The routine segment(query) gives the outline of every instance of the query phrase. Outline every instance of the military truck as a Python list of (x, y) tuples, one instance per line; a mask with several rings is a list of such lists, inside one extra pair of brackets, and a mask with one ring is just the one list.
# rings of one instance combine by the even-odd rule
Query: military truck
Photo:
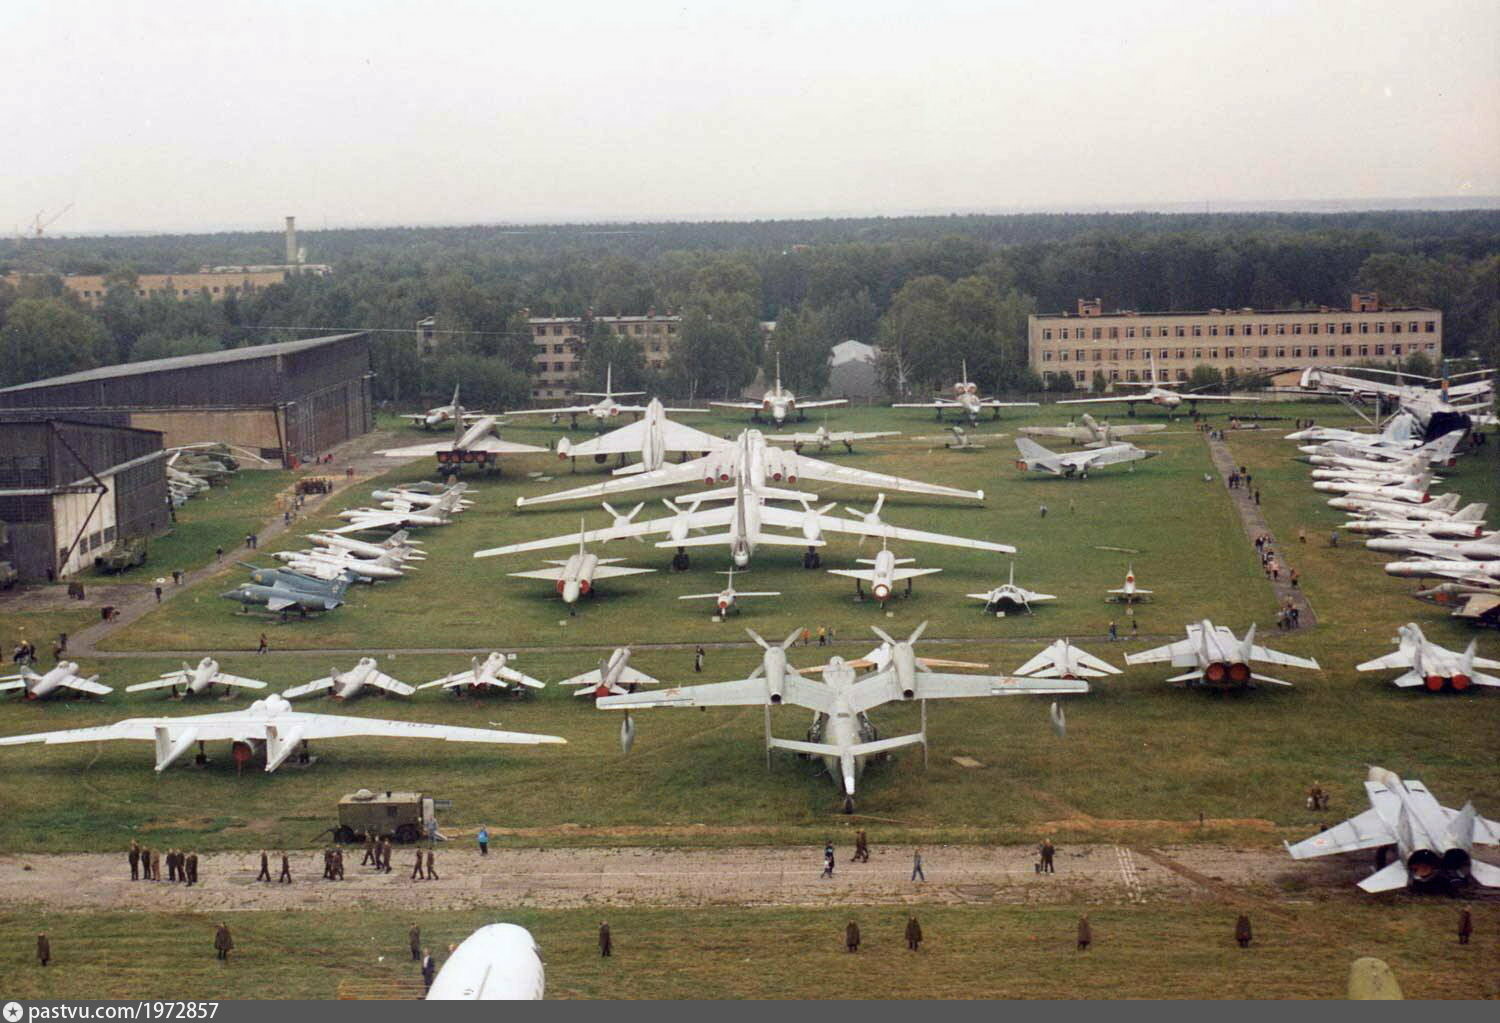
[(108, 552), (95, 558), (95, 567), (102, 572), (114, 574), (125, 571), (130, 568), (144, 564), (147, 558), (147, 541), (145, 537), (138, 536), (119, 539)]
[(437, 800), (418, 792), (382, 791), (361, 790), (340, 798), (338, 806), (338, 823), (333, 830), (335, 840), (342, 843), (363, 842), (367, 836), (389, 836), (399, 843), (414, 843), (436, 830), (436, 809), (452, 806), (448, 800)]

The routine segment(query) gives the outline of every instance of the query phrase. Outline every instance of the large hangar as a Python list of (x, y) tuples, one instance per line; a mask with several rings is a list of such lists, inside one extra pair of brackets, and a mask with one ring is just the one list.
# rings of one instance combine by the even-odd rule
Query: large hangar
[(77, 418), (160, 432), (167, 447), (203, 442), (225, 442), (255, 451), (262, 457), (289, 467), (293, 459), (311, 457), (373, 429), (373, 410), (370, 392), (371, 369), (368, 334), (350, 333), (104, 367), (0, 389), (0, 414), (8, 418)]

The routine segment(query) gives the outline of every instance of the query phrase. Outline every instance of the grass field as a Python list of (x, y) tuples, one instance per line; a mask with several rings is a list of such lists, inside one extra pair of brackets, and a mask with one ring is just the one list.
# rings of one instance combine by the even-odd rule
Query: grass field
[[(895, 907), (639, 909), (540, 911), (504, 909), (417, 917), (425, 941), (438, 959), (477, 927), (501, 918), (528, 927), (545, 953), (548, 998), (670, 999), (901, 998), (1343, 998), (1352, 959), (1373, 954), (1388, 961), (1408, 998), (1495, 998), (1500, 988), (1493, 968), (1500, 914), (1493, 905), (1477, 907), (1475, 943), (1461, 948), (1454, 942), (1455, 907), (1448, 902), (1407, 903), (1398, 914), (1385, 905), (1342, 901), (1298, 906), (1292, 919), (1252, 911), (1256, 943), (1243, 952), (1231, 941), (1235, 908), (1223, 905), (918, 907), (925, 940), (920, 953), (907, 952), (902, 937), (906, 913)], [(0, 960), (5, 998), (251, 998), (414, 997), (421, 985), (406, 948), (407, 915), (353, 910), (315, 913), (236, 913), (228, 918), (237, 947), (227, 965), (214, 959), (212, 943), (217, 918), (198, 914), (0, 914)], [(1083, 955), (1074, 950), (1075, 922), (1082, 911), (1090, 914), (1095, 946)], [(38, 929), (49, 932), (55, 962), (44, 971), (30, 955)], [(612, 924), (614, 958), (601, 960), (593, 943), (601, 915)], [(842, 950), (843, 925), (852, 918), (860, 924), (863, 942), (859, 955)]]

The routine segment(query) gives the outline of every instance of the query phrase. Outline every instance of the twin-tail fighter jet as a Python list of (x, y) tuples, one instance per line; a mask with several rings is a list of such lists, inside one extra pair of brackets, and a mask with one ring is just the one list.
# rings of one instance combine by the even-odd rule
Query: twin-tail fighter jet
[(1166, 424), (1137, 424), (1118, 426), (1105, 422), (1101, 423), (1085, 412), (1078, 423), (1070, 421), (1066, 426), (1054, 427), (1038, 426), (1022, 427), (1017, 432), (1028, 437), (1054, 437), (1069, 440), (1073, 445), (1088, 448), (1106, 447), (1115, 443), (1117, 439), (1166, 430)]
[(23, 664), (21, 673), (0, 677), (0, 692), (20, 690), (25, 700), (38, 700), (68, 693), (72, 695), (101, 696), (111, 693), (113, 688), (99, 683), (97, 674), (86, 678), (80, 676), (78, 663), (69, 661), (59, 661), (53, 668), (42, 674)]
[(1278, 652), (1255, 644), (1255, 625), (1251, 626), (1243, 639), (1237, 639), (1227, 627), (1215, 627), (1208, 619), (1187, 627), (1187, 639), (1145, 651), (1126, 655), (1127, 665), (1167, 662), (1176, 667), (1188, 667), (1192, 670), (1166, 680), (1170, 682), (1186, 682), (1189, 686), (1220, 689), (1247, 688), (1255, 680), (1290, 687), (1292, 683), (1255, 673), (1249, 663), (1257, 661), (1312, 670), (1322, 670), (1316, 660)]
[(615, 476), (655, 471), (667, 465), (667, 455), (692, 453), (701, 456), (715, 450), (732, 446), (729, 441), (668, 419), (665, 413), (697, 410), (666, 409), (654, 397), (645, 407), (643, 416), (637, 421), (587, 441), (574, 443), (567, 438), (558, 439), (557, 456), (561, 459), (591, 458), (602, 464), (611, 454), (625, 456), (639, 454), (641, 460), (615, 469)]
[(847, 405), (849, 399), (800, 400), (789, 390), (782, 386), (779, 353), (776, 357), (776, 375), (774, 387), (765, 392), (761, 402), (709, 401), (710, 406), (752, 411), (752, 422), (762, 422), (769, 418), (778, 428), (788, 419), (794, 417), (804, 422), (806, 409)]
[[(908, 640), (896, 641), (876, 630), (891, 648), (885, 666), (861, 677), (850, 663), (836, 656), (821, 668), (822, 682), (809, 679), (788, 663), (787, 652), (803, 632), (799, 627), (779, 645), (769, 643), (752, 631), (746, 630), (763, 648), (762, 664), (746, 679), (603, 698), (596, 705), (601, 709), (633, 710), (660, 707), (757, 706), (765, 707), (765, 738), (768, 762), (771, 750), (780, 749), (822, 760), (839, 790), (845, 813), (854, 813), (856, 783), (869, 760), (899, 748), (926, 744), (926, 700), (1025, 694), (1036, 695), (1087, 692), (1087, 682), (932, 672), (915, 654), (913, 644), (923, 629), (919, 628)], [(922, 703), (923, 723), (921, 732), (881, 739), (867, 712), (888, 702)], [(805, 740), (780, 739), (771, 734), (771, 709), (785, 704), (814, 710), (814, 721)]]
[(616, 578), (655, 572), (657, 569), (624, 567), (618, 564), (626, 558), (602, 558), (587, 549), (585, 524), (580, 519), (579, 542), (578, 549), (566, 559), (546, 561), (550, 568), (508, 573), (513, 577), (536, 579), (552, 582), (559, 596), (565, 604), (573, 605), (583, 596), (594, 597), (596, 593), (595, 584), (597, 580)]
[(131, 718), (108, 725), (0, 738), (0, 745), (92, 743), (111, 740), (134, 740), (154, 743), (156, 772), (162, 772), (198, 742), (229, 741), (233, 760), (241, 767), (264, 753), (266, 773), (274, 772), (310, 740), (346, 737), (421, 738), (457, 742), (504, 744), (539, 744), (566, 743), (562, 737), (496, 730), (294, 711), (289, 701), (274, 694), (253, 702), (247, 709), (207, 715)]
[[(1365, 785), (1371, 809), (1294, 845), (1285, 844), (1290, 855), (1298, 860), (1369, 849), (1376, 849), (1376, 872), (1358, 883), (1358, 888), (1371, 894), (1405, 888), (1421, 891), (1472, 880), (1485, 887), (1500, 887), (1500, 868), (1472, 858), (1474, 844), (1500, 845), (1500, 822), (1480, 817), (1471, 802), (1458, 811), (1443, 807), (1420, 781), (1400, 778), (1394, 772), (1371, 765)], [(1397, 852), (1396, 861), (1386, 864), (1389, 850)]]
[(281, 694), (284, 699), (291, 700), (318, 693), (326, 693), (336, 700), (344, 700), (356, 696), (367, 688), (379, 689), (390, 695), (409, 696), (416, 692), (413, 687), (381, 672), (375, 659), (371, 657), (364, 657), (359, 660), (354, 668), (346, 672), (331, 671), (331, 675), (289, 688)]
[(735, 569), (731, 568), (726, 572), (718, 573), (728, 575), (726, 587), (716, 593), (705, 593), (680, 595), (678, 600), (694, 600), (711, 599), (715, 601), (716, 615), (723, 616), (732, 610), (739, 614), (738, 600), (742, 597), (772, 597), (781, 595), (780, 591), (740, 591), (735, 589), (733, 585)]
[(1477, 671), (1477, 667), (1500, 669), (1500, 661), (1476, 656), (1477, 638), (1462, 652), (1447, 649), (1427, 639), (1417, 623), (1408, 623), (1399, 627), (1392, 641), (1398, 645), (1397, 651), (1357, 665), (1355, 670), (1364, 672), (1405, 669), (1403, 673), (1391, 681), (1395, 686), (1406, 688), (1422, 687), (1431, 692), (1438, 692), (1446, 689), (1461, 693), (1476, 685), (1500, 687), (1500, 678)]
[(470, 693), (511, 690), (515, 686), (523, 686), (536, 689), (544, 688), (545, 684), (510, 666), (516, 660), (516, 656), (492, 651), (482, 663), (477, 658), (471, 658), (471, 666), (468, 670), (450, 674), (418, 686), (418, 689), (441, 687), (450, 692), (465, 690)]
[(127, 686), (125, 692), (129, 693), (170, 687), (172, 697), (178, 696), (177, 687), (183, 686), (183, 696), (211, 693), (213, 685), (223, 685), (226, 697), (234, 688), (261, 689), (268, 687), (266, 682), (234, 675), (223, 671), (214, 657), (204, 656), (195, 667), (184, 662), (181, 669), (168, 672), (156, 679)]
[(406, 446), (376, 451), (381, 455), (395, 458), (436, 457), (439, 473), (445, 477), (455, 476), (466, 466), (496, 468), (499, 457), (529, 453), (546, 453), (547, 449), (531, 445), (504, 441), (497, 435), (498, 417), (491, 415), (481, 415), (469, 426), (462, 406), (458, 404), (456, 388), (451, 419), (454, 425), (453, 438), (449, 441)]
[(1015, 466), (1022, 471), (1041, 471), (1068, 478), (1076, 476), (1087, 480), (1090, 470), (1114, 464), (1131, 463), (1157, 456), (1161, 452), (1142, 449), (1124, 442), (1096, 448), (1064, 453), (1053, 452), (1027, 437), (1019, 437), (1014, 439), (1019, 451)]
[(953, 384), (953, 398), (938, 397), (931, 402), (903, 403), (892, 404), (892, 408), (935, 408), (937, 419), (942, 420), (946, 411), (955, 410), (972, 425), (976, 425), (985, 409), (992, 410), (994, 418), (999, 419), (1000, 408), (1021, 407), (1037, 407), (1038, 402), (1004, 402), (992, 397), (980, 397), (978, 384), (968, 381), (966, 359), (961, 364), (962, 371), (960, 380)]

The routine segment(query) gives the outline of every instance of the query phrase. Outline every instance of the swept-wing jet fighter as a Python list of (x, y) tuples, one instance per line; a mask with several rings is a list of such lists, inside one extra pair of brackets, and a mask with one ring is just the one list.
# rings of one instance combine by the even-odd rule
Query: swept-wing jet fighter
[[(631, 710), (661, 707), (764, 706), (767, 758), (775, 748), (822, 759), (842, 796), (844, 812), (853, 813), (856, 782), (869, 759), (898, 748), (926, 744), (925, 703), (931, 699), (1030, 694), (1035, 695), (1087, 692), (1087, 682), (941, 673), (928, 670), (914, 654), (913, 645), (926, 623), (907, 640), (897, 641), (875, 629), (891, 650), (886, 666), (860, 678), (851, 664), (836, 656), (822, 667), (822, 683), (810, 680), (787, 662), (786, 652), (801, 634), (799, 627), (779, 647), (746, 630), (763, 648), (762, 663), (747, 679), (602, 698), (596, 705), (601, 709)], [(881, 740), (866, 712), (892, 701), (922, 701), (923, 731)], [(805, 741), (774, 738), (771, 733), (771, 709), (784, 704), (814, 710), (814, 719)]]
[(1279, 652), (1254, 644), (1256, 628), (1253, 624), (1242, 639), (1237, 639), (1227, 627), (1216, 627), (1206, 619), (1200, 623), (1187, 625), (1187, 639), (1145, 651), (1126, 655), (1127, 665), (1167, 662), (1176, 667), (1188, 667), (1192, 670), (1166, 680), (1170, 682), (1185, 682), (1190, 686), (1224, 689), (1248, 687), (1252, 680), (1288, 686), (1292, 683), (1255, 673), (1250, 666), (1251, 660), (1321, 671), (1316, 660)]
[(377, 688), (388, 694), (410, 696), (416, 691), (413, 687), (381, 672), (375, 659), (371, 657), (362, 657), (354, 668), (347, 672), (332, 671), (329, 676), (289, 688), (281, 694), (283, 699), (290, 700), (317, 693), (325, 692), (336, 700), (344, 700), (356, 696), (367, 687)]
[(857, 558), (855, 563), (871, 566), (866, 569), (831, 569), (828, 573), (854, 579), (859, 597), (863, 599), (863, 583), (869, 583), (871, 595), (883, 609), (892, 596), (897, 583), (905, 582), (907, 596), (911, 595), (913, 578), (942, 572), (939, 568), (922, 568), (906, 567), (915, 564), (915, 558), (898, 558), (884, 546), (873, 559)]
[(576, 686), (575, 696), (596, 696), (600, 697), (631, 692), (639, 685), (659, 685), (659, 680), (629, 666), (631, 647), (617, 647), (606, 659), (601, 659), (599, 668), (580, 674), (560, 682), (558, 686)]
[(566, 438), (558, 439), (557, 454), (560, 459), (591, 457), (597, 462), (604, 462), (612, 453), (624, 456), (639, 453), (640, 461), (615, 469), (615, 476), (656, 471), (667, 465), (666, 455), (676, 453), (693, 453), (701, 457), (712, 451), (733, 446), (729, 441), (668, 419), (665, 413), (703, 410), (664, 409), (659, 400), (653, 398), (645, 407), (644, 416), (635, 422), (590, 440), (575, 444)]
[(280, 613), (284, 618), (287, 611), (295, 609), (304, 616), (308, 613), (329, 611), (341, 606), (348, 583), (340, 580), (331, 590), (319, 591), (276, 585), (243, 584), (219, 596), (223, 598), (237, 601), (247, 609), (252, 606), (265, 606), (268, 611)]
[(444, 426), (457, 420), (471, 422), (483, 417), (485, 413), (473, 410), (465, 410), (459, 400), (459, 386), (456, 385), (452, 399), (449, 404), (431, 408), (422, 413), (403, 414), (400, 418), (406, 419), (411, 425), (429, 429)]
[(1087, 448), (1106, 447), (1115, 443), (1117, 439), (1166, 430), (1166, 424), (1147, 424), (1116, 426), (1106, 422), (1101, 423), (1085, 412), (1077, 424), (1071, 421), (1064, 427), (1022, 427), (1016, 432), (1029, 437), (1055, 437), (1069, 440), (1072, 444)]
[(1331, 498), (1325, 503), (1330, 507), (1350, 512), (1363, 517), (1421, 520), (1440, 520), (1479, 521), (1483, 519), (1487, 510), (1487, 504), (1475, 503), (1459, 508), (1461, 497), (1458, 493), (1448, 493), (1419, 505), (1396, 501), (1385, 501), (1356, 496)]
[(452, 417), (454, 433), (451, 441), (407, 446), (377, 451), (377, 454), (395, 458), (436, 457), (439, 473), (445, 477), (456, 476), (466, 464), (496, 468), (499, 457), (527, 453), (546, 453), (546, 448), (504, 441), (496, 433), (498, 418), (492, 415), (482, 415), (469, 426), (462, 414), (462, 408), (455, 402), (457, 413)]
[[(573, 392), (577, 397), (594, 397), (601, 399), (591, 404), (560, 407), (539, 408), (507, 412), (506, 417), (529, 416), (547, 416), (555, 418), (565, 415), (570, 416), (572, 428), (577, 428), (579, 415), (588, 415), (602, 428), (609, 421), (619, 416), (622, 412), (643, 413), (646, 407), (633, 404), (623, 405), (616, 401), (617, 398), (645, 395), (646, 391), (612, 391), (612, 364), (607, 368), (606, 387), (605, 392)], [(702, 410), (674, 410), (674, 412), (689, 412)]]
[(970, 598), (984, 601), (986, 613), (1001, 609), (1009, 611), (1024, 609), (1028, 614), (1032, 613), (1031, 604), (1035, 602), (1045, 602), (1057, 599), (1055, 595), (1031, 591), (1014, 583), (1014, 563), (1012, 561), (1009, 572), (1008, 582), (983, 593), (972, 593), (965, 595)]
[(471, 669), (451, 674), (420, 685), (418, 689), (441, 687), (453, 693), (465, 687), (470, 692), (482, 692), (490, 689), (509, 690), (514, 685), (540, 689), (546, 685), (510, 666), (517, 656), (491, 651), (483, 662), (471, 657)]
[(962, 378), (953, 384), (953, 398), (938, 397), (931, 402), (903, 403), (892, 404), (892, 408), (935, 408), (938, 420), (943, 420), (946, 410), (957, 410), (971, 425), (977, 425), (984, 409), (993, 409), (993, 418), (999, 419), (999, 409), (1010, 407), (1038, 407), (1038, 402), (1004, 402), (992, 397), (980, 397), (978, 384), (968, 381), (966, 360), (961, 360)]
[(1161, 452), (1141, 449), (1129, 443), (1121, 443), (1108, 446), (1065, 453), (1056, 453), (1025, 437), (1019, 437), (1015, 439), (1019, 453), (1015, 464), (1020, 471), (1046, 471), (1058, 476), (1088, 478), (1090, 470), (1114, 464), (1136, 462), (1154, 457)]
[[(1479, 816), (1471, 802), (1458, 811), (1443, 807), (1420, 781), (1399, 778), (1396, 773), (1371, 765), (1365, 785), (1371, 809), (1294, 845), (1285, 843), (1290, 856), (1298, 860), (1368, 849), (1376, 849), (1376, 872), (1358, 883), (1359, 888), (1371, 894), (1408, 887), (1415, 890), (1471, 879), (1485, 887), (1500, 887), (1500, 868), (1471, 858), (1474, 844), (1500, 845), (1500, 823)], [(1398, 856), (1387, 866), (1387, 853), (1393, 846)]]
[(739, 611), (738, 597), (764, 597), (781, 596), (780, 591), (738, 591), (733, 587), (734, 568), (730, 568), (727, 572), (718, 573), (728, 575), (727, 585), (724, 589), (716, 593), (689, 594), (679, 596), (678, 600), (689, 600), (712, 599), (715, 603), (718, 616), (725, 616), (730, 610)]
[(1359, 469), (1344, 467), (1323, 467), (1313, 469), (1309, 475), (1314, 481), (1343, 482), (1384, 486), (1392, 485), (1402, 486), (1422, 478), (1421, 467), (1404, 463), (1391, 463), (1391, 471)]
[(545, 975), (540, 948), (528, 930), (515, 924), (497, 923), (480, 927), (453, 950), (439, 971), (426, 995), (426, 1000), (542, 1000), (545, 996)]
[(393, 510), (398, 504), (417, 508), (441, 508), (452, 514), (458, 514), (472, 506), (474, 502), (467, 497), (468, 484), (464, 482), (454, 482), (440, 490), (435, 491), (405, 487), (373, 490), (371, 497), (381, 502), (381, 507)]
[(1408, 553), (1437, 559), (1466, 560), (1500, 560), (1500, 533), (1491, 533), (1477, 540), (1440, 540), (1421, 535), (1404, 534), (1370, 538), (1364, 542), (1367, 549), (1387, 553)]
[(59, 661), (54, 667), (43, 674), (39, 674), (30, 667), (22, 665), (21, 673), (0, 677), (0, 692), (20, 690), (26, 700), (38, 700), (61, 694), (64, 690), (87, 696), (103, 696), (112, 692), (113, 688), (99, 683), (97, 674), (86, 678), (79, 675), (77, 662)]
[(752, 421), (761, 422), (768, 418), (778, 427), (789, 418), (794, 417), (804, 422), (806, 409), (847, 405), (848, 399), (829, 399), (808, 401), (797, 399), (793, 393), (782, 386), (779, 353), (776, 357), (776, 375), (774, 387), (766, 392), (761, 402), (708, 401), (709, 406), (748, 410), (752, 411)]
[(248, 563), (240, 562), (242, 566), (249, 569), (252, 583), (261, 586), (307, 592), (315, 594), (334, 594), (340, 592), (340, 588), (355, 581), (357, 577), (351, 572), (327, 572), (319, 573), (295, 571), (276, 567), (264, 568)]
[(1483, 521), (1446, 519), (1436, 520), (1414, 520), (1383, 516), (1376, 518), (1364, 518), (1352, 520), (1341, 524), (1340, 528), (1359, 534), (1393, 534), (1460, 539), (1480, 539), (1486, 535), (1486, 527)]
[(410, 539), (407, 530), (400, 530), (379, 543), (373, 543), (334, 533), (317, 533), (304, 536), (319, 546), (350, 553), (365, 558), (378, 558), (393, 552), (403, 561), (412, 560), (425, 560), (426, 555), (421, 551), (419, 542)]
[(275, 552), (271, 556), (286, 564), (293, 572), (329, 580), (345, 577), (351, 573), (361, 581), (370, 582), (399, 579), (410, 569), (393, 552), (374, 559), (358, 557), (349, 552), (330, 553), (322, 547), (314, 550), (286, 551)]
[(782, 485), (793, 486), (800, 480), (825, 482), (931, 496), (983, 500), (983, 490), (969, 491), (835, 464), (773, 447), (759, 430), (745, 430), (731, 446), (690, 461), (537, 497), (517, 497), (518, 508), (572, 500), (608, 498), (615, 494), (643, 489), (699, 483), (708, 488), (742, 482), (753, 492)]
[(1364, 497), (1384, 501), (1418, 504), (1430, 502), (1429, 488), (1434, 482), (1430, 473), (1425, 473), (1402, 480), (1383, 484), (1325, 480), (1312, 483), (1314, 491)]
[(235, 687), (251, 689), (263, 689), (268, 686), (266, 682), (238, 676), (222, 671), (217, 661), (211, 657), (203, 657), (195, 667), (184, 662), (180, 670), (171, 671), (153, 680), (127, 686), (125, 692), (129, 693), (164, 688), (170, 688), (175, 698), (179, 684), (184, 687), (183, 695), (210, 693), (214, 684), (224, 685), (226, 695)]
[(1132, 564), (1127, 568), (1127, 572), (1123, 587), (1107, 590), (1110, 596), (1105, 599), (1110, 602), (1127, 604), (1146, 601), (1154, 592), (1137, 586)]
[(1387, 563), (1383, 568), (1388, 575), (1403, 577), (1426, 578), (1433, 577), (1460, 580), (1481, 580), (1500, 581), (1500, 560), (1481, 561), (1430, 559), (1426, 560), (1408, 560)]
[(1127, 404), (1129, 416), (1135, 416), (1135, 406), (1140, 403), (1148, 403), (1174, 412), (1185, 402), (1190, 403), (1190, 411), (1196, 415), (1198, 403), (1203, 401), (1218, 402), (1255, 402), (1262, 399), (1240, 395), (1225, 395), (1182, 393), (1174, 389), (1181, 387), (1184, 382), (1159, 380), (1153, 354), (1150, 358), (1148, 376), (1145, 381), (1113, 381), (1112, 387), (1141, 387), (1146, 389), (1133, 395), (1128, 393), (1096, 398), (1062, 400), (1056, 403), (1060, 405), (1093, 404)]
[(1027, 677), (1072, 679), (1102, 677), (1112, 674), (1121, 674), (1120, 669), (1074, 646), (1066, 639), (1058, 639), (1015, 670), (1014, 675)]
[(436, 499), (420, 506), (405, 500), (389, 500), (379, 507), (365, 507), (341, 510), (339, 516), (350, 524), (324, 532), (337, 534), (385, 529), (402, 530), (414, 526), (440, 526), (450, 524), (452, 515), (461, 512), (464, 506), (463, 491), (448, 489)]
[(1405, 688), (1422, 687), (1433, 692), (1449, 689), (1458, 692), (1466, 691), (1473, 685), (1500, 687), (1500, 678), (1475, 671), (1476, 667), (1500, 669), (1500, 661), (1476, 656), (1477, 639), (1473, 640), (1463, 652), (1446, 649), (1427, 639), (1415, 622), (1400, 626), (1393, 640), (1399, 647), (1395, 652), (1357, 665), (1356, 671), (1380, 671), (1400, 668), (1407, 670), (1393, 681), (1394, 685)]
[(766, 437), (769, 442), (783, 444), (791, 444), (795, 452), (800, 453), (805, 445), (816, 445), (818, 451), (822, 453), (835, 444), (843, 444), (848, 452), (852, 453), (854, 442), (888, 437), (901, 436), (899, 431), (864, 432), (844, 431), (829, 431), (826, 424), (809, 433), (777, 434)]
[(546, 580), (554, 583), (557, 593), (565, 603), (571, 605), (577, 602), (580, 596), (595, 596), (595, 580), (622, 577), (653, 572), (657, 569), (624, 567), (617, 564), (625, 558), (601, 558), (587, 549), (584, 525), (580, 519), (579, 541), (578, 550), (566, 559), (547, 561), (551, 568), (509, 573), (512, 577)]
[(283, 698), (274, 694), (253, 702), (248, 709), (205, 715), (133, 718), (107, 725), (0, 738), (0, 745), (90, 743), (111, 740), (151, 741), (155, 746), (155, 771), (161, 773), (196, 743), (224, 740), (230, 742), (233, 759), (241, 767), (263, 751), (266, 759), (265, 772), (273, 772), (309, 740), (346, 737), (421, 738), (458, 742), (509, 744), (566, 743), (565, 739), (554, 736), (361, 717), (298, 712)]

